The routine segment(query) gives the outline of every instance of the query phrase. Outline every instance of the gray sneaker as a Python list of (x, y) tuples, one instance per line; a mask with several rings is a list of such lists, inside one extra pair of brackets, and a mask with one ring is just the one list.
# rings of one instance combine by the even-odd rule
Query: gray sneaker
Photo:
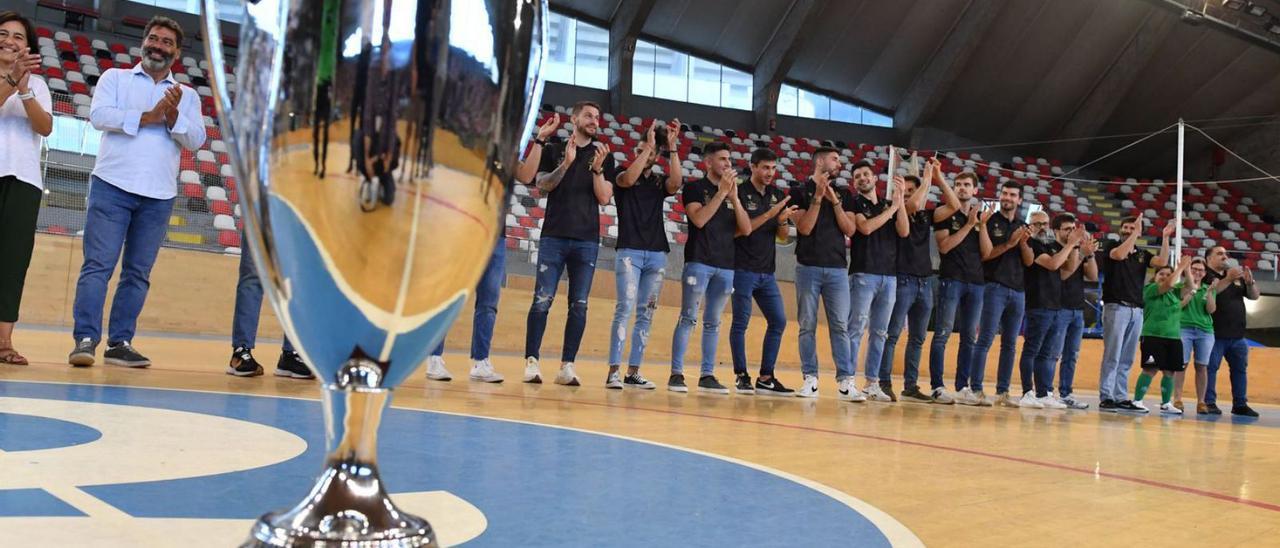
[(109, 345), (107, 349), (104, 353), (104, 363), (112, 365), (135, 368), (143, 368), (151, 366), (151, 361), (146, 357), (135, 350), (131, 345), (129, 341), (124, 341), (114, 345)]
[(73, 350), (68, 357), (68, 363), (73, 366), (78, 367), (88, 367), (94, 365), (95, 361), (96, 348), (98, 343), (87, 338), (83, 338), (78, 342)]
[(1061, 398), (1061, 401), (1066, 404), (1068, 409), (1080, 410), (1089, 409), (1089, 404), (1078, 399), (1073, 395), (1066, 395)]

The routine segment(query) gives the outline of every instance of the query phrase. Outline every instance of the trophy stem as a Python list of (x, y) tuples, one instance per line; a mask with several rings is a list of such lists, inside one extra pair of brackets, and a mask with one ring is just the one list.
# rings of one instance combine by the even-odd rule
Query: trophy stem
[[(368, 379), (339, 372), (339, 383), (324, 385), (322, 390), (327, 454), (324, 468), (308, 496), (291, 510), (266, 514), (253, 527), (250, 538), (242, 546), (260, 547), (332, 546), (437, 547), (433, 529), (425, 519), (403, 512), (391, 501), (379, 476), (377, 465), (377, 433), (382, 414), (390, 400), (391, 389), (361, 385), (376, 384), (377, 378)], [(342, 372), (367, 371), (368, 362), (354, 360), (343, 366)]]

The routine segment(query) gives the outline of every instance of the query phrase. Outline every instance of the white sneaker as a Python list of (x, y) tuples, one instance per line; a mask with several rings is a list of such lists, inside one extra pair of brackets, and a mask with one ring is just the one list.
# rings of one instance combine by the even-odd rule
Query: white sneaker
[(1013, 399), (1011, 395), (1007, 392), (996, 394), (995, 405), (997, 406), (1018, 408), (1019, 404), (1018, 400)]
[(580, 382), (574, 371), (573, 364), (572, 362), (567, 362), (562, 365), (559, 373), (555, 379), (555, 383), (558, 384), (568, 386), (579, 386)]
[(537, 384), (541, 384), (542, 380), (540, 374), (540, 369), (538, 363), (538, 359), (534, 357), (527, 357), (523, 378), (523, 383)]
[[(855, 402), (863, 402), (867, 401), (867, 397), (857, 389), (854, 377), (847, 377), (839, 382), (837, 398), (842, 401)], [(806, 387), (808, 382), (809, 377), (806, 377)], [(815, 379), (815, 394), (816, 392), (816, 377)], [(878, 390), (878, 383), (876, 387)]]
[(492, 366), (488, 359), (474, 361), (469, 376), (470, 380), (479, 382), (490, 383), (500, 383), (504, 381), (504, 377), (493, 370)]
[(1024, 393), (1020, 400), (1016, 403), (1016, 407), (1036, 409), (1043, 409), (1045, 406), (1035, 395), (1034, 391)]
[(1087, 409), (1090, 405), (1078, 399), (1072, 394), (1059, 399), (1069, 408), (1067, 409), (1080, 410)]
[(955, 394), (954, 400), (956, 404), (970, 406), (978, 406), (979, 402), (972, 390), (968, 387), (965, 387)]
[(803, 381), (803, 385), (796, 393), (796, 397), (807, 398), (818, 398), (818, 377), (811, 375), (805, 375)]
[(878, 382), (869, 382), (863, 391), (865, 398), (870, 401), (883, 402), (891, 402), (892, 398), (883, 391)]
[(442, 381), (450, 381), (452, 378), (450, 373), (445, 367), (444, 357), (432, 355), (427, 360), (427, 366), (426, 377), (431, 380)]
[(1149, 410), (1141, 400), (1136, 400), (1132, 402), (1134, 407), (1144, 413), (1150, 412)]
[(1183, 414), (1183, 410), (1177, 408), (1171, 403), (1163, 403), (1160, 407), (1161, 414), (1179, 415)]
[(933, 390), (931, 395), (933, 403), (947, 405), (955, 403), (953, 396), (949, 394), (945, 388), (940, 387)]
[(992, 407), (993, 403), (987, 396), (984, 391), (979, 391), (974, 393), (975, 405), (983, 407)]
[(608, 374), (605, 385), (606, 389), (617, 389), (619, 390), (623, 388), (623, 383), (619, 371), (613, 371)]
[(1052, 394), (1049, 394), (1045, 397), (1037, 399), (1045, 409), (1067, 409), (1068, 405)]

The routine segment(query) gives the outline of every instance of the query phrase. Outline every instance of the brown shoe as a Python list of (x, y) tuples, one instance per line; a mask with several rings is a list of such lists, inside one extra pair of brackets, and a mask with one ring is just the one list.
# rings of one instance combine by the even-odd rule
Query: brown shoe
[(1178, 399), (1173, 402), (1173, 406), (1179, 410), (1180, 411), (1184, 411), (1183, 403), (1182, 400)]
[(1198, 415), (1205, 415), (1209, 414), (1209, 410), (1206, 404), (1202, 403), (1197, 403), (1196, 410)]

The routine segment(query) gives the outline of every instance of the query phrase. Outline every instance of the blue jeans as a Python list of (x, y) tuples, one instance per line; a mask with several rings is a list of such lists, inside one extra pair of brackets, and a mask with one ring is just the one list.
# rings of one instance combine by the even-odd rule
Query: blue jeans
[[(475, 292), (470, 358), (474, 361), (484, 360), (489, 357), (499, 298), (505, 275), (505, 239), (500, 238), (476, 287)], [(444, 351), (444, 338), (433, 352), (432, 356), (441, 356)]]
[[(263, 297), (263, 288), (249, 249), (242, 247), (239, 264), (239, 277), (236, 289), (231, 342), (233, 348), (255, 348)], [(294, 351), (291, 341), (285, 336), (282, 350), (286, 352)]]
[[(620, 366), (627, 337), (627, 325), (634, 311), (635, 319), (628, 365), (635, 368), (641, 365), (648, 340), (652, 318), (657, 307), (664, 276), (667, 257), (664, 252), (627, 249), (618, 249), (615, 260), (615, 270), (617, 299), (611, 327), (608, 361), (609, 366)], [(638, 308), (636, 303), (643, 303)]]
[(1223, 339), (1219, 338), (1214, 341), (1213, 349), (1208, 362), (1208, 375), (1205, 399), (1205, 404), (1216, 404), (1216, 379), (1218, 370), (1224, 357), (1227, 361), (1229, 368), (1233, 406), (1242, 406), (1248, 403), (1247, 390), (1248, 342), (1241, 338)]
[(1128, 375), (1133, 363), (1137, 351), (1143, 324), (1143, 309), (1114, 303), (1105, 303), (1103, 311), (1104, 349), (1100, 371), (1099, 391), (1101, 400), (1124, 401), (1128, 399)]
[(1064, 398), (1072, 394), (1075, 369), (1077, 363), (1084, 330), (1084, 310), (1069, 310), (1070, 318), (1064, 333), (1062, 354), (1059, 373), (1059, 395)]
[[(1025, 293), (994, 283), (987, 283), (984, 292), (984, 301), (978, 338), (973, 354), (972, 387), (974, 391), (981, 391), (988, 356), (998, 330), (1001, 335), (1000, 351), (998, 361), (996, 393), (1003, 393), (1009, 390), (1016, 352), (1016, 343), (1021, 330), (1024, 315)], [(1032, 380), (1028, 374), (1022, 380), (1024, 385), (1030, 389)]]
[[(907, 275), (898, 275), (895, 302), (888, 326), (888, 330), (880, 365), (879, 379), (890, 379), (896, 347), (905, 323), (908, 332), (908, 340), (904, 358), (904, 389), (917, 388), (920, 361), (929, 321), (934, 305), (933, 278)], [(937, 370), (930, 366), (930, 378), (931, 388), (944, 387), (943, 373), (940, 361)]]
[(799, 339), (799, 350), (803, 374), (807, 376), (818, 376), (818, 365), (816, 339), (817, 313), (820, 296), (825, 309), (837, 381), (856, 374), (850, 357), (847, 333), (847, 323), (850, 306), (849, 284), (845, 269), (797, 265), (795, 279), (798, 307)]
[(1195, 365), (1205, 366), (1212, 355), (1215, 344), (1215, 334), (1201, 329), (1184, 327), (1181, 331), (1181, 335), (1183, 351), (1183, 364), (1191, 363), (1194, 352)]
[(562, 362), (575, 362), (586, 322), (588, 299), (593, 279), (599, 247), (598, 242), (549, 237), (542, 237), (539, 242), (538, 263), (533, 302), (527, 317), (525, 357), (540, 358), (540, 349), (546, 325), (547, 316), (555, 297), (561, 275), (567, 268), (569, 299), (562, 351)]
[(1024, 394), (1034, 389), (1037, 397), (1045, 397), (1052, 391), (1054, 367), (1064, 345), (1064, 337), (1072, 317), (1070, 310), (1031, 309), (1026, 312), (1026, 331), (1019, 366)]
[(759, 376), (772, 376), (786, 324), (785, 311), (781, 295), (774, 274), (757, 273), (741, 270), (735, 270), (732, 303), (733, 320), (730, 332), (730, 344), (735, 374), (747, 374), (746, 333), (752, 313), (752, 299), (754, 298), (767, 322), (765, 335), (762, 344), (761, 365), (759, 371)]
[(671, 374), (682, 374), (685, 354), (691, 333), (697, 322), (698, 314), (704, 303), (702, 337), (701, 376), (712, 375), (714, 371), (718, 340), (718, 333), (722, 312), (733, 290), (734, 270), (718, 268), (700, 263), (686, 263), (683, 272), (682, 303), (679, 321), (673, 336)]
[[(945, 348), (954, 328), (959, 332), (960, 340), (956, 363), (955, 387), (957, 391), (970, 387), (970, 380), (978, 320), (983, 308), (983, 296), (985, 288), (982, 284), (968, 283), (950, 279), (942, 279), (940, 286), (941, 297), (933, 335), (930, 345), (930, 366), (931, 376), (935, 370), (942, 376), (945, 360)], [(957, 312), (961, 313), (957, 322)]]
[[(876, 382), (880, 380), (881, 359), (884, 349), (890, 318), (895, 305), (897, 277), (893, 276), (861, 273), (854, 273), (849, 276), (851, 306), (849, 324), (850, 358), (855, 362), (854, 367), (855, 373), (857, 369), (856, 363), (864, 332), (868, 333), (866, 350), (863, 363), (864, 376), (868, 382)], [(884, 380), (889, 380), (890, 376), (885, 376)]]
[(74, 326), (73, 335), (77, 341), (86, 338), (96, 342), (101, 340), (102, 316), (108, 282), (123, 252), (121, 271), (111, 309), (108, 344), (131, 341), (135, 335), (137, 318), (143, 307), (149, 287), (149, 275), (165, 238), (174, 200), (159, 200), (131, 194), (91, 175), (83, 242), (83, 262), (77, 285), (73, 308)]

